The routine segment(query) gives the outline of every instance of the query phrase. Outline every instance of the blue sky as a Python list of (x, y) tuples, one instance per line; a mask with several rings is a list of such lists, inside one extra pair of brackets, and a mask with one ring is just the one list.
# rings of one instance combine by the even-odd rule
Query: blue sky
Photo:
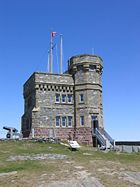
[[(5, 132), (2, 128), (4, 125), (9, 126), (13, 126), (20, 130), (21, 122), (21, 117), (23, 113), (23, 100), (22, 91), (24, 83), (34, 71), (47, 71), (47, 53), (49, 46), (50, 31), (56, 31), (63, 34), (64, 58), (64, 69), (67, 69), (67, 60), (74, 55), (86, 53), (91, 54), (93, 51), (98, 55), (102, 57), (104, 61), (103, 86), (104, 125), (106, 130), (110, 133), (112, 137), (118, 140), (140, 140), (140, 75), (139, 71), (140, 67), (140, 0), (52, 0), (0, 0), (0, 7), (0, 89), (0, 137), (4, 136)], [(54, 56), (54, 72), (58, 72), (57, 62), (57, 58)], [(54, 39), (59, 40), (58, 36)]]

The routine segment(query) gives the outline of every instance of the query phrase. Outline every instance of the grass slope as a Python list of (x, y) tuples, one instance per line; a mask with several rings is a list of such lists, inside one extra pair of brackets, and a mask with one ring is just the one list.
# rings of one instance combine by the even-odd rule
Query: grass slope
[[(96, 150), (91, 147), (82, 146), (79, 151), (72, 151), (68, 149), (69, 148), (59, 144), (43, 143), (28, 141), (4, 141), (0, 143), (0, 173), (4, 173), (8, 172), (17, 171), (18, 175), (5, 178), (0, 178), (0, 186), (7, 186), (10, 181), (11, 186), (34, 186), (40, 178), (37, 177), (44, 176), (45, 181), (64, 179), (68, 178), (68, 172), (72, 175), (78, 171), (75, 166), (79, 167), (84, 168), (88, 171), (95, 176), (95, 175), (101, 179), (106, 186), (115, 186), (114, 181), (116, 185), (128, 186), (127, 182), (123, 182), (123, 184), (112, 176), (112, 180), (108, 179), (107, 174), (104, 173), (108, 168), (108, 172), (121, 171), (121, 167), (126, 171), (140, 171), (140, 153), (127, 154), (123, 153), (118, 154), (113, 152), (104, 153)], [(19, 155), (33, 155), (35, 154), (60, 154), (68, 156), (68, 160), (37, 160), (15, 161), (6, 161), (10, 156)]]

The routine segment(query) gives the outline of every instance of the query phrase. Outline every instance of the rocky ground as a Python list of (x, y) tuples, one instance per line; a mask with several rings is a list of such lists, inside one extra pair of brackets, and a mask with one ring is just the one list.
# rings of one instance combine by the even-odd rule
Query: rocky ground
[[(5, 180), (5, 186), (4, 183), (0, 183), (0, 186), (6, 187), (7, 185), (11, 187), (22, 186), (31, 187), (29, 186), (38, 187), (106, 187), (128, 187), (140, 186), (140, 172), (135, 170), (135, 166), (128, 167), (118, 162), (107, 161), (106, 163), (102, 160), (89, 160), (88, 166), (84, 164), (81, 165), (74, 161), (70, 161), (66, 155), (54, 154), (36, 154), (32, 155), (21, 156), (19, 155), (11, 156), (6, 160), (9, 162), (16, 162), (20, 160), (44, 160), (45, 164), (47, 164), (47, 162), (51, 162), (52, 165), (57, 165), (58, 168), (50, 173), (43, 171), (39, 175), (31, 174), (30, 177), (27, 174), (23, 173), (22, 174), (16, 171), (9, 172), (0, 174), (0, 182)], [(87, 153), (83, 153), (83, 155), (91, 155)]]
[(27, 142), (0, 142), (0, 187), (140, 187), (140, 154), (136, 153), (126, 154), (128, 153), (102, 151), (94, 150), (93, 147), (89, 147), (83, 146), (77, 151), (73, 151), (69, 150), (67, 146), (56, 144), (38, 143), (29, 141)]

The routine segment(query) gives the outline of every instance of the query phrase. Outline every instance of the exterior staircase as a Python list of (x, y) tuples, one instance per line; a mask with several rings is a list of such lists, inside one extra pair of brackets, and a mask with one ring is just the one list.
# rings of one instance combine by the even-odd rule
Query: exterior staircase
[(112, 138), (104, 129), (100, 129), (100, 131), (97, 127), (94, 132), (94, 137), (95, 135), (99, 143), (101, 149), (114, 149), (115, 143), (114, 139), (112, 139)]

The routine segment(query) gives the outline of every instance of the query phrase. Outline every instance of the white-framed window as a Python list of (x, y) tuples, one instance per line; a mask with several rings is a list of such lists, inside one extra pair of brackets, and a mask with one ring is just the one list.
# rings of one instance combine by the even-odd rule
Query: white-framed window
[(79, 98), (80, 103), (83, 103), (84, 101), (84, 96), (85, 95), (81, 94), (80, 93)]
[(72, 103), (72, 94), (68, 94), (67, 98), (68, 102), (68, 103)]
[(84, 116), (80, 116), (80, 125), (83, 126), (84, 126)]
[(62, 103), (66, 103), (66, 94), (62, 94)]
[(56, 127), (60, 127), (60, 122), (61, 124), (60, 117), (60, 116), (56, 116)]
[(55, 99), (56, 103), (60, 103), (60, 94), (56, 94), (55, 97)]
[(72, 127), (72, 116), (68, 116), (68, 127)]
[(66, 127), (66, 116), (63, 116), (62, 119), (62, 127)]

